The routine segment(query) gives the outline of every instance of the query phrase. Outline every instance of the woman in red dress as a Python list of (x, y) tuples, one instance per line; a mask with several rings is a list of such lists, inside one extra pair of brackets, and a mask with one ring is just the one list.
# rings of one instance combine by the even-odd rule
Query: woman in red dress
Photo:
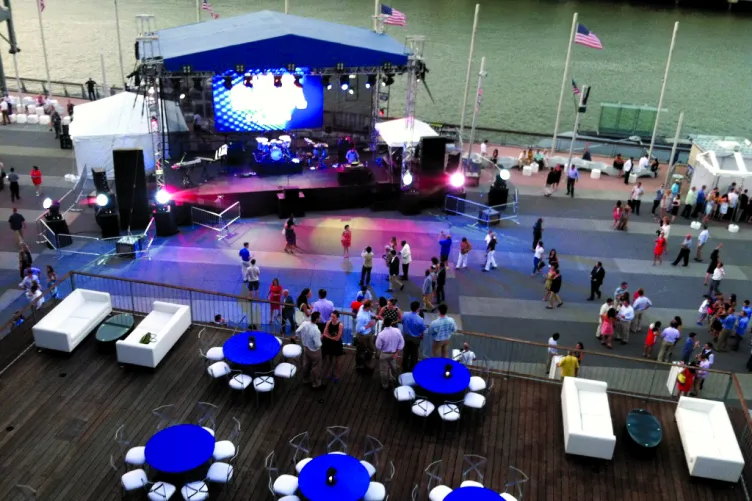
[(653, 266), (656, 266), (656, 260), (660, 266), (662, 263), (662, 256), (665, 252), (666, 248), (666, 240), (664, 236), (663, 232), (661, 232), (656, 240), (656, 244), (654, 248), (654, 255)]
[(694, 383), (696, 362), (692, 361), (677, 377), (677, 384), (679, 391), (680, 396), (689, 396)]
[(349, 259), (349, 249), (351, 246), (352, 236), (351, 231), (349, 225), (345, 225), (344, 230), (342, 234), (341, 243), (343, 247), (344, 251), (344, 257)]
[(281, 311), (280, 309), (281, 297), (283, 290), (279, 283), (279, 279), (275, 278), (272, 281), (268, 294), (268, 300), (272, 302), (270, 306), (271, 312), (271, 322), (273, 322), (276, 316), (280, 315)]
[(613, 228), (616, 229), (620, 219), (622, 208), (622, 203), (621, 201), (617, 201), (615, 206), (614, 206), (612, 214), (613, 222)]

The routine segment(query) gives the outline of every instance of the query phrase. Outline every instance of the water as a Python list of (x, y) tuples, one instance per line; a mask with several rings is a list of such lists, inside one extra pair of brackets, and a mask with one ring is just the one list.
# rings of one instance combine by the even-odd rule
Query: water
[[(661, 116), (661, 132), (672, 135), (680, 111), (685, 111), (684, 131), (751, 136), (752, 83), (752, 20), (734, 14), (674, 9), (654, 9), (622, 3), (575, 2), (532, 0), (499, 0), (482, 4), (477, 37), (472, 93), (481, 56), (486, 56), (487, 68), (479, 125), (540, 132), (552, 132), (573, 12), (579, 12), (580, 20), (601, 38), (606, 50), (599, 51), (576, 45), (573, 51), (572, 75), (579, 85), (593, 85), (590, 110), (583, 120), (582, 129), (596, 128), (601, 101), (657, 105), (674, 21), (681, 22), (664, 104), (669, 112)], [(408, 29), (390, 27), (387, 32), (401, 41), (407, 33), (427, 36), (425, 54), (430, 71), (427, 81), (436, 103), (421, 89), (418, 102), (418, 117), (430, 121), (459, 122), (475, 0), (395, 0), (391, 5), (408, 14)], [(74, 3), (50, 0), (43, 15), (52, 79), (83, 82), (90, 76), (101, 83), (99, 53), (105, 53), (108, 82), (119, 80), (113, 1), (78, 0)], [(194, 0), (120, 0), (120, 14), (126, 73), (134, 66), (133, 43), (136, 32), (135, 14), (154, 13), (159, 28), (195, 22)], [(22, 52), (19, 59), (21, 76), (45, 78), (35, 0), (13, 0), (16, 29)], [(369, 27), (374, 3), (362, 0), (290, 0), (290, 13)], [(244, 2), (214, 0), (214, 10), (224, 17), (265, 9), (283, 10), (283, 0)], [(561, 130), (571, 130), (574, 119), (573, 102), (568, 88)], [(403, 107), (403, 89), (397, 84), (389, 113), (396, 116)], [(6, 49), (1, 52), (6, 71), (11, 75), (14, 67)]]

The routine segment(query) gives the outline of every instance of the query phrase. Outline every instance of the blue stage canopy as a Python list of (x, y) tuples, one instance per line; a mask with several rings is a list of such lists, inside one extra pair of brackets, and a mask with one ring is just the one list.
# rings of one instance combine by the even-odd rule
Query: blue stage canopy
[(387, 62), (397, 66), (407, 64), (407, 50), (405, 46), (387, 35), (381, 35), (367, 29), (269, 11), (261, 11), (256, 13), (159, 30), (158, 55), (162, 55), (166, 70), (173, 72), (181, 72), (184, 66), (190, 66), (192, 72), (207, 72), (222, 73), (242, 64), (248, 70), (282, 68), (294, 63), (297, 67), (320, 68), (332, 68), (341, 62), (345, 67), (380, 66)]

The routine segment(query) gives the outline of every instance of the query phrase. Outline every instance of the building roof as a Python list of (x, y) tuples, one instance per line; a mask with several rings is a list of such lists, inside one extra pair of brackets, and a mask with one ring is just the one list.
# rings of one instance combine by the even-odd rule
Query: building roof
[(718, 157), (725, 157), (730, 156), (737, 151), (745, 158), (752, 158), (752, 142), (746, 138), (734, 136), (689, 135), (692, 142), (704, 151), (714, 151)]
[(405, 46), (387, 35), (378, 34), (368, 29), (270, 11), (260, 11), (255, 13), (164, 29), (157, 32), (159, 38), (155, 55), (163, 57), (167, 71), (181, 71), (184, 66), (191, 66), (192, 72), (207, 72), (222, 73), (242, 64), (246, 70), (287, 68), (291, 63), (299, 67), (318, 68), (332, 68), (341, 63), (346, 67), (379, 66), (384, 64), (403, 65), (407, 63), (407, 50)]

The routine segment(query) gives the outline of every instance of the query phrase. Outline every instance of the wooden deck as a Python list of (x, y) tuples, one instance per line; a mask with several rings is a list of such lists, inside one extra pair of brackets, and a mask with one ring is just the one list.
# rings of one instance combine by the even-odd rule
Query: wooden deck
[[(213, 382), (203, 375), (194, 326), (154, 373), (119, 369), (114, 354), (99, 353), (92, 335), (69, 357), (29, 350), (0, 380), (0, 497), (4, 500), (22, 499), (11, 488), (19, 483), (38, 488), (41, 501), (103, 501), (120, 499), (119, 479), (109, 467), (109, 455), (116, 452), (113, 432), (123, 423), (129, 435), (142, 445), (154, 433), (156, 422), (150, 410), (164, 404), (176, 404), (186, 423), (197, 420), (196, 402), (207, 401), (218, 405), (217, 437), (228, 437), (236, 416), (244, 427), (236, 466), (237, 478), (233, 488), (213, 495), (212, 500), (270, 500), (263, 458), (274, 449), (283, 468), (290, 463), (289, 438), (302, 431), (310, 432), (316, 455), (325, 450), (325, 426), (350, 425), (350, 453), (361, 456), (366, 434), (379, 438), (385, 445), (381, 463), (393, 460), (398, 470), (389, 496), (391, 501), (408, 501), (414, 484), (421, 483), (421, 500), (427, 499), (423, 469), (434, 460), (444, 460), (446, 484), (456, 487), (460, 484), (463, 454), (478, 454), (488, 457), (485, 484), (501, 491), (511, 464), (530, 475), (524, 491), (524, 500), (658, 500), (715, 501), (744, 499), (742, 486), (690, 479), (673, 417), (673, 406), (619, 396), (609, 396), (618, 441), (614, 458), (610, 463), (565, 456), (558, 385), (518, 379), (497, 379), (484, 420), (461, 422), (460, 428), (449, 427), (445, 436), (437, 425), (424, 433), (418, 421), (410, 425), (408, 415), (399, 413), (391, 394), (380, 389), (377, 374), (368, 378), (353, 372), (354, 357), (347, 353), (343, 380), (316, 392), (296, 381), (278, 386), (274, 403), (263, 399), (258, 410), (251, 392), (245, 402), (220, 382)], [(656, 459), (634, 460), (625, 450), (621, 436), (627, 410), (642, 406), (659, 416), (666, 434)], [(217, 345), (223, 334), (215, 333)]]

